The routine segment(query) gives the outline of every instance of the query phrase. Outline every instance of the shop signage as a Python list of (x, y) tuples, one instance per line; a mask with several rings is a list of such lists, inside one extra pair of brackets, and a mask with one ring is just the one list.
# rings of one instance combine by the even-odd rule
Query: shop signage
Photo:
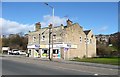
[(67, 50), (68, 52), (68, 48), (64, 48), (65, 53)]

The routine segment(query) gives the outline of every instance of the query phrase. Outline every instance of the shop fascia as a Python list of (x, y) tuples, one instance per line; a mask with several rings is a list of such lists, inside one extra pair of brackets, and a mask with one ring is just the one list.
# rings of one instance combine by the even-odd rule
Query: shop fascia
[[(54, 43), (53, 48), (62, 48), (60, 47), (69, 48), (77, 48), (77, 45), (69, 44), (55, 44)], [(34, 49), (39, 48), (49, 48), (49, 46), (49, 45), (30, 45), (26, 47), (29, 48), (36, 48)], [(50, 47), (52, 47), (52, 45), (50, 45)]]

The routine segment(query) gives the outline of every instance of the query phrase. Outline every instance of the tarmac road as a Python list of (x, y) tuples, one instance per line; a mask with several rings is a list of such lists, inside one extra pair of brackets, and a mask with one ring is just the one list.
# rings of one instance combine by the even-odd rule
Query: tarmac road
[(2, 75), (118, 75), (118, 69), (112, 69), (112, 67), (110, 68), (99, 67), (89, 66), (84, 65), (70, 64), (63, 63), (50, 61), (46, 60), (35, 59), (27, 58), (13, 57), (7, 56), (9, 57), (5, 56), (7, 57), (2, 57)]

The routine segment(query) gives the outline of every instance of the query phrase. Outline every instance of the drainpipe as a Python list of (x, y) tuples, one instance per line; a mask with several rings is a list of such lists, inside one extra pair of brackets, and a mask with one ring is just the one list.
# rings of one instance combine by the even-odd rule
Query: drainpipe
[(87, 59), (88, 55), (88, 38), (86, 34), (86, 56), (85, 56)]

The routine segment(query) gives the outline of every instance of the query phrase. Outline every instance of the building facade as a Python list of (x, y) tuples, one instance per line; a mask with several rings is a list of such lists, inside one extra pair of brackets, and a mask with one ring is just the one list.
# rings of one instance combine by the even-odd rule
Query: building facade
[[(96, 55), (96, 39), (92, 32), (92, 30), (83, 31), (83, 29), (78, 23), (74, 23), (74, 25), (68, 18), (67, 22), (67, 26), (63, 26), (62, 23), (60, 26), (54, 27), (51, 29), (50, 30), (50, 26), (52, 26), (53, 25), (49, 25), (49, 27), (41, 28), (41, 26), (40, 22), (39, 22), (35, 24), (36, 30), (34, 32), (30, 32), (28, 36), (28, 44), (27, 48), (28, 48), (29, 57), (33, 57), (48, 58), (49, 56), (49, 48), (50, 50), (50, 55), (52, 58), (63, 59), (67, 59), (65, 60), (72, 59), (75, 57), (83, 58), (84, 57), (95, 57)], [(52, 42), (53, 40), (53, 44)]]

